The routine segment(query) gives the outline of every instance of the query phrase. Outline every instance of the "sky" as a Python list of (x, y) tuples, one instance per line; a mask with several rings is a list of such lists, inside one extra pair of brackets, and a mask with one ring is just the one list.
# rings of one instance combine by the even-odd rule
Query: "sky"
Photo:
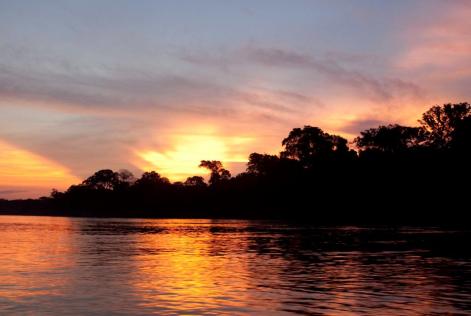
[(471, 1), (463, 0), (370, 1), (260, 0), (255, 1), (185, 0), (154, 1), (138, 0), (50, 1), (0, 0), (0, 198), (21, 198), (48, 195), (53, 187), (62, 190), (101, 169), (127, 169), (139, 176), (145, 171), (155, 170), (173, 181), (183, 180), (190, 175), (204, 175), (204, 171), (197, 167), (201, 159), (220, 160), (235, 174), (243, 170), (250, 152), (277, 154), (281, 148), (281, 141), (292, 128), (312, 125), (352, 140), (361, 130), (389, 123), (416, 125), (421, 113), (433, 105), (471, 100)]

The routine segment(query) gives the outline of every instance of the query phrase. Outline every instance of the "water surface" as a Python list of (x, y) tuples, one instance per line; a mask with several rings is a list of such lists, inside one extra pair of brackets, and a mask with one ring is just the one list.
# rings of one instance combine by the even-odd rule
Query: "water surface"
[(109, 219), (0, 216), (0, 314), (35, 315), (172, 315), (190, 314), (213, 315), (287, 315), (291, 314), (326, 315), (471, 315), (471, 254), (468, 243), (471, 236), (470, 231), (433, 228), (341, 227), (323, 227), (262, 221)]

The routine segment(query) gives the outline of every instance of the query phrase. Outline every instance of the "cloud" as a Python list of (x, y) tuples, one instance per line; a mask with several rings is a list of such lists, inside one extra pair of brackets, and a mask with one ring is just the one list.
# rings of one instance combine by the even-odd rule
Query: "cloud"
[(38, 155), (19, 148), (0, 140), (0, 182), (4, 185), (21, 187), (22, 186), (28, 186), (46, 187), (50, 188), (59, 186), (61, 189), (69, 185), (79, 180), (65, 167)]
[[(141, 139), (145, 139), (152, 127), (151, 123), (145, 124), (137, 120), (87, 116), (83, 115), (78, 116), (69, 114), (65, 116), (58, 115), (53, 112), (40, 109), (29, 109), (24, 115), (20, 109), (15, 112), (5, 114), (2, 118), (3, 123), (0, 127), (0, 133), (3, 139), (23, 150), (45, 157), (50, 161), (58, 163), (68, 168), (73, 174), (82, 179), (98, 169), (105, 168), (129, 168), (133, 166), (127, 161), (130, 154), (130, 147)], [(160, 127), (165, 127), (165, 123), (161, 123)]]
[[(243, 105), (269, 108), (273, 111), (297, 113), (297, 107), (290, 106), (289, 102), (297, 104), (304, 102), (316, 105), (318, 101), (294, 91), (279, 91), (265, 89), (262, 94), (253, 87), (247, 86), (229, 86), (213, 78), (174, 74), (165, 73), (157, 75), (153, 70), (139, 71), (135, 69), (122, 69), (117, 65), (111, 65), (91, 67), (69, 67), (67, 63), (59, 60), (54, 62), (47, 60), (34, 66), (26, 62), (26, 66), (0, 64), (0, 101), (11, 103), (18, 101), (32, 105), (68, 112), (93, 115), (131, 117), (147, 116), (153, 113), (187, 113), (200, 115), (232, 117), (240, 112)], [(273, 101), (273, 95), (277, 96), (277, 102)]]
[(51, 192), (51, 187), (24, 186), (16, 186), (0, 185), (0, 199), (5, 199), (9, 200), (14, 199), (19, 199), (38, 198), (44, 196), (49, 196)]
[(317, 63), (313, 61), (310, 57), (290, 51), (286, 51), (281, 49), (253, 48), (248, 48), (246, 52), (247, 58), (251, 61), (257, 62), (263, 64), (267, 66), (290, 67), (318, 67)]
[(334, 84), (338, 84), (361, 91), (364, 95), (377, 101), (389, 101), (394, 98), (406, 94), (415, 97), (421, 97), (422, 93), (422, 89), (415, 83), (397, 78), (382, 77), (378, 78), (369, 74), (355, 70), (350, 70), (342, 66), (331, 57), (327, 58), (320, 58), (281, 49), (253, 48), (247, 49), (247, 57), (250, 61), (271, 67), (285, 67), (297, 68), (304, 71), (311, 71), (326, 77)]
[(373, 119), (359, 119), (357, 120), (349, 121), (343, 126), (339, 128), (339, 131), (350, 134), (357, 135), (362, 131), (366, 130), (366, 129), (378, 127), (380, 125), (385, 125), (384, 121)]
[[(338, 89), (343, 88), (351, 89), (348, 93), (354, 93), (358, 96), (379, 102), (391, 102), (405, 97), (416, 98), (423, 98), (425, 93), (417, 83), (394, 76), (388, 76), (384, 68), (385, 62), (375, 55), (367, 54), (355, 54), (339, 51), (328, 51), (324, 53), (308, 54), (288, 49), (273, 47), (265, 47), (249, 44), (234, 50), (208, 53), (202, 52), (179, 52), (179, 59), (194, 65), (204, 66), (217, 69), (226, 74), (239, 74), (243, 73), (248, 77), (253, 76), (255, 72), (261, 72), (260, 77), (264, 80), (270, 82), (271, 78), (263, 74), (274, 71), (282, 77), (296, 76), (300, 79), (304, 78), (315, 83), (320, 78), (327, 79), (328, 83), (322, 83)], [(384, 74), (370, 74), (378, 68), (383, 68)], [(291, 71), (296, 71), (297, 75), (290, 75)]]
[[(117, 111), (131, 107), (150, 108), (169, 108), (168, 99), (200, 98), (210, 92), (221, 94), (225, 93), (224, 89), (215, 85), (174, 75), (166, 75), (158, 76), (150, 74), (143, 74), (132, 77), (132, 73), (125, 77), (120, 76), (117, 71), (106, 74), (82, 73), (78, 72), (62, 73), (47, 72), (41, 69), (35, 69), (27, 70), (0, 64), (0, 94), (2, 98), (51, 102), (64, 107), (77, 107), (81, 110), (89, 110), (93, 111), (102, 110), (109, 112), (113, 110)], [(178, 109), (178, 104), (172, 104), (172, 108)]]
[(407, 70), (416, 72), (419, 77), (428, 79), (432, 78), (444, 81), (462, 78), (471, 76), (471, 60), (469, 57), (471, 53), (471, 6), (469, 1), (442, 1), (437, 7), (438, 14), (433, 15), (433, 19), (423, 19), (408, 24), (407, 31), (402, 34), (401, 38), (405, 44), (405, 48), (397, 61), (396, 65)]
[(29, 192), (23, 188), (24, 189), (1, 189), (1, 186), (0, 188), (0, 198), (6, 196), (16, 195), (19, 194), (27, 192)]

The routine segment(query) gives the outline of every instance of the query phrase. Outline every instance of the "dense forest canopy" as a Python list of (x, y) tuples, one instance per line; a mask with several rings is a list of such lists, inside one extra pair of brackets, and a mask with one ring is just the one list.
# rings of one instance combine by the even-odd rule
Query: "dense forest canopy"
[[(252, 153), (248, 158), (246, 172), (233, 176), (220, 161), (202, 160), (199, 166), (208, 169), (210, 173), (208, 184), (201, 176), (190, 176), (186, 181), (173, 183), (155, 171), (146, 172), (138, 179), (130, 171), (99, 170), (79, 184), (73, 185), (64, 192), (53, 190), (50, 197), (45, 197), (38, 200), (14, 201), (0, 200), (0, 209), (40, 209), (57, 214), (107, 216), (128, 216), (261, 217), (304, 217), (334, 220), (360, 218), (364, 220), (393, 217), (402, 218), (406, 217), (418, 220), (436, 219), (432, 210), (439, 209), (450, 217), (465, 215), (469, 192), (469, 161), (471, 149), (471, 108), (469, 103), (458, 103), (432, 107), (422, 115), (418, 126), (383, 125), (365, 130), (350, 144), (345, 138), (325, 132), (319, 127), (307, 126), (293, 129), (282, 142), (283, 148), (279, 155)], [(363, 210), (353, 212), (352, 207), (359, 207)]]

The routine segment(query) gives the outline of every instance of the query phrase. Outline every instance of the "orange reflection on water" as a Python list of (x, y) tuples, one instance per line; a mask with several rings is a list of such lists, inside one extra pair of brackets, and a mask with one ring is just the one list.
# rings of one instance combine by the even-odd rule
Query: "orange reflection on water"
[(172, 220), (166, 221), (165, 226), (169, 231), (163, 233), (150, 235), (146, 234), (140, 235), (137, 241), (142, 249), (148, 249), (147, 254), (141, 256), (135, 262), (137, 271), (133, 284), (142, 300), (146, 302), (143, 306), (159, 308), (164, 305), (190, 314), (204, 311), (209, 312), (223, 309), (234, 312), (242, 312), (250, 298), (250, 291), (246, 291), (250, 286), (248, 265), (244, 254), (229, 258), (223, 254), (227, 251), (241, 251), (240, 239), (225, 237), (224, 247), (221, 248), (221, 237), (211, 231), (212, 224), (210, 220), (199, 220), (194, 232), (188, 233), (188, 220)]
[[(42, 295), (52, 296), (61, 294), (62, 287), (68, 284), (70, 275), (63, 272), (76, 264), (73, 258), (76, 250), (73, 246), (73, 241), (69, 231), (73, 225), (68, 218), (38, 217), (25, 217), (18, 220), (18, 216), (1, 216), (0, 226), (2, 249), (0, 253), (1, 257), (7, 260), (1, 260), (0, 281), (0, 298), (16, 300), (21, 300)], [(5, 288), (5, 284), (10, 285)]]

